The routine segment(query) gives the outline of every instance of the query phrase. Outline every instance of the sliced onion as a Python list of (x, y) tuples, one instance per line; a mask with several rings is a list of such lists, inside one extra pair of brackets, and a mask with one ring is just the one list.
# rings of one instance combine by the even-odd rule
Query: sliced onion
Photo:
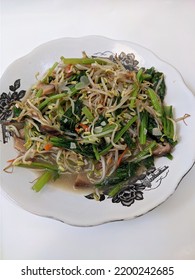
[(162, 134), (162, 133), (159, 128), (155, 127), (157, 128), (153, 128), (152, 130), (152, 134), (155, 136), (161, 136)]

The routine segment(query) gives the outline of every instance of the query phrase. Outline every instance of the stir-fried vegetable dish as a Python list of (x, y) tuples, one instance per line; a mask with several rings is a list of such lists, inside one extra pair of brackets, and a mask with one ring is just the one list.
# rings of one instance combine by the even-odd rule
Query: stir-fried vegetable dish
[(93, 186), (96, 197), (100, 197), (102, 191), (107, 188), (110, 196), (114, 196), (121, 187), (120, 183), (129, 178), (139, 171), (154, 166), (154, 157), (165, 156), (171, 158), (171, 152), (177, 141), (175, 122), (173, 118), (173, 107), (164, 104), (165, 90), (166, 90), (164, 76), (153, 67), (149, 69), (141, 68), (130, 71), (122, 64), (117, 55), (112, 59), (97, 57), (88, 57), (84, 52), (82, 58), (67, 58), (63, 57), (50, 68), (42, 78), (38, 80), (29, 90), (27, 98), (22, 101), (16, 101), (13, 106), (13, 116), (8, 126), (14, 138), (15, 146), (20, 155), (11, 162), (11, 166), (39, 169), (43, 171), (33, 186), (34, 191), (40, 191), (45, 184), (56, 179), (62, 174), (70, 173), (76, 175), (75, 187)]

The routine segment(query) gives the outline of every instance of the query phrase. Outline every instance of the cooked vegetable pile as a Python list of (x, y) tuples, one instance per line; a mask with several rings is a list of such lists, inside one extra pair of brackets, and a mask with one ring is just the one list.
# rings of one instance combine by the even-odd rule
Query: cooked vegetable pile
[(171, 152), (177, 141), (176, 136), (175, 122), (173, 118), (173, 108), (164, 104), (165, 90), (164, 75), (153, 68), (148, 69), (142, 68), (133, 71), (127, 70), (116, 55), (112, 60), (99, 57), (89, 57), (83, 52), (83, 58), (61, 58), (60, 62), (56, 62), (36, 84), (32, 86), (25, 101), (16, 101), (13, 106), (13, 116), (9, 126), (15, 140), (15, 148), (20, 151), (18, 157), (11, 162), (11, 166), (18, 166), (43, 170), (42, 174), (32, 188), (36, 191), (40, 191), (45, 184), (51, 180), (58, 178), (62, 174), (66, 173), (79, 174), (75, 182), (75, 187), (92, 186), (96, 189), (96, 195), (109, 186), (109, 195), (116, 194), (116, 187), (119, 183), (133, 175), (141, 169), (148, 168), (154, 164), (153, 159), (157, 156), (167, 156), (171, 159)]

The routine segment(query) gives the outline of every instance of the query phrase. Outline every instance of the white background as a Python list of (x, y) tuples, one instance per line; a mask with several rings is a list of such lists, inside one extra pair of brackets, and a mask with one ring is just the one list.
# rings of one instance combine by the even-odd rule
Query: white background
[[(78, 37), (86, 35), (102, 35), (114, 39), (128, 40), (149, 48), (161, 58), (176, 67), (180, 72), (190, 90), (195, 93), (195, 35), (195, 1), (191, 0), (104, 0), (73, 0), (35, 0), (31, 1), (19, 0), (1, 0), (1, 15), (0, 46), (1, 52), (0, 71), (1, 75), (9, 64), (16, 59), (28, 53), (35, 47), (47, 41), (61, 37)], [(36, 216), (21, 209), (1, 194), (0, 199), (0, 232), (1, 236), (0, 247), (2, 259), (75, 259), (79, 260), (86, 259), (195, 259), (195, 168), (194, 166), (181, 183), (179, 187), (172, 197), (161, 206), (144, 216), (134, 220), (123, 222), (117, 222), (89, 228), (80, 228), (69, 226), (53, 220)]]

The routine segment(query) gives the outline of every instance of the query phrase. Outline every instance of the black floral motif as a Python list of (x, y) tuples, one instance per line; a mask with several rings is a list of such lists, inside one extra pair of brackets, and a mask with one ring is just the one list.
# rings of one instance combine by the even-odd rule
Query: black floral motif
[(135, 68), (137, 71), (137, 67), (139, 63), (135, 58), (135, 55), (133, 53), (127, 54), (126, 55), (123, 51), (119, 56), (119, 58), (126, 67), (127, 68), (130, 70), (134, 70)]
[[(121, 62), (125, 68), (131, 71), (139, 70), (138, 69), (137, 67), (139, 63), (135, 58), (135, 55), (132, 53), (125, 54), (124, 52), (121, 52), (118, 57), (118, 58)], [(113, 61), (114, 59), (115, 61), (114, 56), (110, 56), (110, 57)]]
[(3, 92), (0, 96), (0, 121), (7, 120), (12, 114), (11, 106), (12, 106), (15, 101), (17, 101), (21, 100), (24, 96), (26, 92), (25, 90), (16, 91), (20, 88), (20, 79), (17, 79), (14, 83), (14, 84), (9, 86), (9, 93), (7, 93)]
[(143, 191), (142, 191), (145, 187), (133, 185), (131, 185), (122, 190), (113, 197), (112, 200), (113, 203), (117, 203), (121, 202), (123, 206), (128, 206), (128, 207), (132, 205), (135, 201), (136, 200), (143, 200)]
[[(168, 166), (165, 166), (157, 168), (157, 170), (154, 166), (142, 174), (138, 176), (134, 183), (130, 184), (117, 193), (112, 199), (113, 204), (114, 203), (120, 203), (120, 201), (123, 206), (130, 206), (137, 200), (143, 200), (144, 198), (143, 194), (144, 190), (151, 190), (156, 188), (159, 187), (163, 179), (167, 176), (168, 172)], [(165, 173), (164, 177), (162, 174)]]
[[(142, 200), (144, 199), (144, 192), (149, 190), (153, 190), (159, 187), (163, 179), (168, 175), (169, 171), (168, 166), (164, 166), (156, 168), (157, 167), (153, 166), (149, 168), (149, 169), (138, 176), (131, 177), (128, 181), (122, 182), (122, 187), (113, 197), (109, 196), (107, 191), (106, 190), (101, 193), (99, 201), (100, 201), (104, 200), (107, 196), (107, 198), (111, 198), (113, 203), (120, 203), (124, 206), (128, 207), (135, 203), (135, 201)], [(92, 193), (85, 197), (91, 199), (96, 199), (97, 201), (97, 195), (96, 193)]]
[[(118, 58), (121, 62), (125, 68), (131, 71), (139, 70), (138, 69), (138, 67), (137, 67), (139, 63), (135, 58), (135, 55), (132, 53), (125, 54), (124, 52), (121, 52), (118, 57)], [(115, 54), (113, 52), (109, 51), (104, 51), (106, 52), (99, 52), (94, 54), (93, 57), (97, 57), (108, 58), (113, 61), (115, 61)]]
[[(85, 196), (86, 198), (91, 199), (96, 199), (97, 196), (97, 194), (93, 193), (90, 194)], [(101, 201), (105, 200), (105, 195), (104, 194), (100, 194), (98, 198), (97, 199), (97, 200)]]
[(12, 115), (12, 111), (11, 107), (14, 103), (16, 101), (20, 101), (25, 95), (26, 91), (24, 90), (22, 90), (18, 91), (18, 90), (20, 87), (20, 79), (17, 79), (14, 83), (14, 84), (9, 86), (9, 93), (7, 93), (3, 92), (0, 96), (0, 120), (2, 128), (3, 143), (7, 143), (10, 137), (10, 133), (6, 128), (6, 124), (5, 126), (4, 121), (8, 120)]

